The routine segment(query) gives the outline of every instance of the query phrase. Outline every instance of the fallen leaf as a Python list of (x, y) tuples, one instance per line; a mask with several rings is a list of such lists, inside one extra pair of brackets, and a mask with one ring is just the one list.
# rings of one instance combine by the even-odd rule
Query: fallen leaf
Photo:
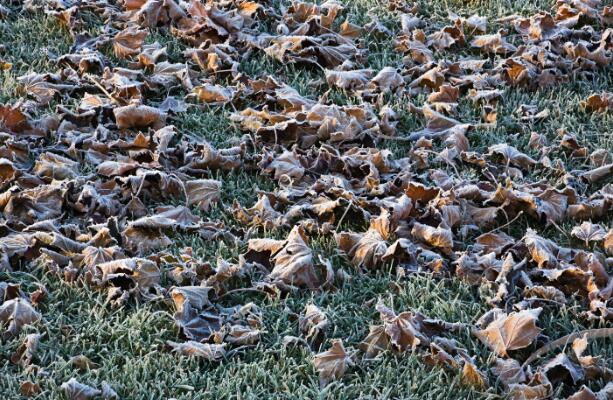
[(316, 306), (308, 303), (305, 309), (304, 316), (301, 316), (299, 320), (299, 329), (309, 343), (312, 343), (312, 347), (316, 349), (320, 348), (325, 338), (326, 331), (329, 325), (329, 322), (325, 313)]
[(345, 373), (348, 367), (354, 365), (351, 355), (347, 353), (340, 338), (332, 341), (332, 345), (330, 349), (314, 356), (313, 363), (315, 368), (319, 373), (320, 386), (324, 387), (333, 380), (341, 378)]
[(30, 365), (34, 356), (37, 351), (39, 345), (41, 334), (28, 334), (23, 342), (15, 352), (11, 355), (10, 359), (13, 364), (18, 364), (22, 366), (26, 366)]
[(274, 255), (272, 259), (274, 263), (274, 267), (268, 277), (273, 281), (279, 280), (286, 284), (313, 289), (319, 285), (319, 280), (315, 272), (312, 257), (312, 252), (308, 245), (308, 240), (305, 235), (304, 231), (300, 226), (296, 226), (291, 231), (282, 249)]
[(153, 107), (142, 105), (129, 105), (112, 109), (119, 129), (134, 128), (143, 128), (152, 127), (156, 129), (163, 127), (166, 118), (166, 114)]
[(148, 34), (147, 30), (139, 30), (132, 28), (128, 28), (116, 34), (113, 40), (113, 49), (117, 58), (126, 58), (140, 54), (144, 41)]
[(190, 206), (194, 205), (203, 211), (208, 211), (212, 204), (216, 202), (220, 199), (221, 182), (216, 180), (208, 179), (201, 179), (197, 180), (191, 180), (185, 183), (185, 190), (187, 198), (187, 205)]
[(594, 241), (598, 242), (603, 240), (605, 238), (606, 232), (600, 225), (585, 221), (579, 226), (574, 227), (571, 232), (571, 234), (579, 239), (584, 241), (586, 246), (589, 246), (589, 242)]
[(225, 344), (214, 344), (202, 343), (194, 341), (188, 341), (183, 343), (179, 343), (168, 341), (168, 345), (176, 352), (186, 356), (192, 356), (204, 359), (208, 361), (217, 362), (223, 359), (226, 353)]
[(20, 385), (20, 393), (24, 396), (29, 397), (33, 397), (38, 395), (41, 391), (39, 384), (31, 381), (23, 381)]
[(95, 388), (79, 382), (74, 378), (72, 378), (68, 381), (63, 383), (61, 387), (64, 391), (65, 395), (68, 400), (85, 400), (92, 399), (98, 396), (103, 392)]
[(481, 340), (500, 356), (507, 357), (509, 351), (529, 347), (542, 330), (535, 325), (542, 310), (541, 308), (524, 310), (509, 314), (501, 313), (484, 329), (477, 332), (477, 336)]
[(36, 311), (28, 301), (20, 298), (15, 298), (5, 301), (0, 307), (0, 321), (2, 322), (6, 329), (4, 333), (5, 336), (12, 336), (18, 334), (25, 325), (33, 324), (41, 320), (42, 317), (40, 313)]

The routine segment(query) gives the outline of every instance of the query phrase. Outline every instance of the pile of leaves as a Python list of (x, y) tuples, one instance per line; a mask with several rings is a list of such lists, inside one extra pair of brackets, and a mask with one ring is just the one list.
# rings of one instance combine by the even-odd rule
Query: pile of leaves
[[(354, 276), (388, 270), (404, 279), (426, 272), (442, 279), (460, 279), (480, 287), (491, 309), (473, 325), (432, 319), (413, 310), (394, 311), (381, 302), (375, 306), (381, 320), (352, 351), (337, 337), (325, 351), (329, 319), (313, 304), (299, 318), (299, 335), (284, 338), (285, 345), (303, 345), (315, 352), (313, 363), (323, 387), (356, 364), (411, 352), (431, 366), (458, 372), (464, 384), (484, 389), (496, 378), (504, 391), (516, 398), (550, 398), (559, 382), (568, 385), (570, 399), (605, 399), (613, 395), (611, 382), (595, 393), (583, 384), (596, 380), (612, 381), (613, 371), (600, 358), (584, 354), (589, 340), (613, 335), (613, 230), (606, 226), (613, 209), (613, 157), (608, 149), (592, 149), (566, 130), (552, 143), (535, 131), (529, 139), (530, 155), (504, 142), (479, 151), (471, 147), (470, 132), (496, 127), (496, 107), (510, 87), (537, 90), (571, 80), (588, 80), (605, 73), (613, 58), (613, 13), (598, 0), (559, 0), (553, 10), (528, 17), (512, 16), (491, 22), (484, 17), (450, 15), (447, 27), (436, 26), (415, 6), (398, 0), (386, 3), (397, 23), (395, 32), (376, 19), (361, 27), (345, 19), (342, 5), (331, 0), (319, 5), (298, 1), (282, 7), (245, 0), (207, 1), (144, 0), (32, 1), (22, 4), (23, 12), (41, 12), (54, 17), (69, 30), (73, 43), (70, 53), (56, 56), (54, 71), (27, 74), (19, 78), (20, 102), (0, 105), (0, 272), (42, 268), (69, 282), (105, 292), (110, 303), (119, 308), (133, 299), (159, 302), (173, 308), (180, 335), (167, 350), (216, 362), (258, 342), (266, 330), (257, 303), (233, 304), (231, 294), (240, 290), (281, 297), (300, 291), (334, 291)], [(229, 147), (219, 148), (172, 125), (188, 108), (232, 109), (231, 119), (246, 133)], [(259, 192), (256, 204), (222, 204), (232, 211), (233, 226), (208, 217), (210, 209), (222, 199), (224, 173), (235, 170), (264, 174), (275, 184), (275, 190)], [(41, 323), (37, 303), (44, 300), (45, 288), (27, 295), (18, 285), (0, 282), (2, 336), (15, 336), (25, 325)], [(327, 91), (320, 96), (305, 97), (278, 76), (251, 76), (240, 69), (242, 61), (262, 57), (317, 72), (322, 78), (312, 84)], [(576, 317), (600, 327), (555, 340), (542, 337), (539, 317), (544, 307), (562, 307), (572, 299), (583, 305)], [(189, 248), (178, 254), (166, 250), (182, 232), (244, 248), (237, 261), (197, 259)], [(403, 56), (401, 63), (376, 71), (363, 67), (369, 54), (364, 35), (389, 43)], [(330, 238), (354, 268), (345, 271), (310, 247), (314, 237)], [(492, 351), (492, 365), (481, 365), (456, 339), (461, 331), (470, 332)], [(116, 397), (111, 387), (93, 388), (71, 379), (62, 385), (69, 398)], [(172, 35), (186, 46), (181, 62), (169, 62), (167, 47), (146, 40), (156, 31)], [(538, 227), (572, 223), (573, 248), (539, 236)], [(581, 106), (589, 113), (611, 113), (613, 93), (593, 93)], [(12, 358), (26, 367), (31, 361), (40, 337), (31, 334)], [(520, 123), (549, 117), (547, 111), (525, 104), (516, 111)], [(461, 122), (458, 111), (459, 102), (469, 100), (482, 119)], [(425, 104), (396, 110), (389, 99), (426, 97)], [(397, 128), (406, 114), (423, 122), (423, 128), (412, 133)], [(104, 34), (90, 36), (85, 15), (100, 15)], [(529, 225), (513, 237), (502, 230), (520, 220)], [(409, 146), (401, 156), (387, 148), (397, 141)], [(265, 238), (270, 230), (288, 233), (281, 239)], [(35, 384), (28, 382), (21, 391), (36, 394)], [(532, 355), (526, 350), (538, 343), (546, 345)], [(558, 354), (542, 362), (537, 358), (553, 350)], [(460, 51), (473, 56), (454, 59), (448, 55)], [(353, 101), (339, 102), (332, 94), (341, 93)], [(570, 169), (561, 159), (579, 160)], [(572, 343), (572, 354), (557, 349)], [(5, 12), (18, 12), (16, 3)]]

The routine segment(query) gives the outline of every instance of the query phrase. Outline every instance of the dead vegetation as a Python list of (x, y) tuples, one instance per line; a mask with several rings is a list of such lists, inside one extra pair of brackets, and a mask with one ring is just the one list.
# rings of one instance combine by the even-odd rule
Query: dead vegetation
[[(256, 346), (267, 332), (260, 301), (263, 296), (284, 299), (305, 292), (334, 292), (364, 274), (390, 273), (401, 282), (426, 273), (440, 280), (461, 280), (477, 287), (490, 310), (473, 322), (444, 321), (411, 309), (393, 310), (381, 297), (368, 303), (380, 316), (360, 343), (330, 335), (333, 321), (313, 303), (298, 318), (299, 330), (283, 338), (283, 346), (304, 346), (310, 353), (322, 387), (342, 378), (347, 370), (388, 357), (416, 356), (427, 366), (452, 371), (467, 386), (486, 391), (497, 380), (496, 391), (520, 399), (552, 399), (560, 382), (568, 399), (605, 399), (613, 396), (613, 373), (607, 361), (586, 353), (589, 339), (611, 338), (613, 315), (613, 231), (611, 227), (613, 159), (609, 148), (595, 148), (562, 128), (554, 141), (534, 131), (527, 138), (529, 154), (510, 141), (493, 144), (482, 150), (471, 144), (471, 133), (497, 128), (497, 111), (509, 90), (539, 91), (573, 81), (587, 81), (609, 74), (613, 48), (612, 9), (597, 0), (559, 0), (552, 10), (528, 16), (511, 15), (492, 21), (485, 17), (450, 15), (448, 26), (435, 25), (413, 4), (391, 0), (385, 5), (399, 27), (395, 32), (374, 17), (369, 24), (354, 24), (338, 2), (276, 4), (250, 1), (100, 0), (78, 2), (26, 1), (21, 10), (12, 4), (2, 13), (43, 13), (65, 26), (73, 41), (68, 53), (55, 55), (53, 71), (25, 73), (16, 83), (20, 100), (0, 106), (0, 272), (42, 270), (69, 284), (105, 293), (109, 307), (130, 307), (131, 302), (151, 302), (171, 309), (180, 336), (166, 342), (163, 351), (219, 362)], [(45, 301), (48, 289), (24, 290), (18, 280), (0, 282), (2, 337), (18, 336), (24, 327), (46, 323), (38, 304)], [(176, 127), (183, 113), (210, 107), (225, 113), (243, 133), (220, 147)], [(294, 65), (319, 77), (308, 84), (317, 95), (303, 95), (280, 75), (246, 73), (241, 65), (253, 58)], [(573, 301), (572, 316), (592, 327), (562, 341), (543, 336), (541, 314), (546, 307), (563, 307)], [(256, 203), (247, 204), (224, 195), (225, 175), (238, 171), (266, 176), (273, 189), (258, 191)], [(242, 250), (235, 259), (198, 257), (191, 247), (169, 252), (178, 235), (188, 235)], [(73, 378), (60, 385), (69, 399), (117, 398), (112, 382), (94, 388)], [(365, 37), (391, 45), (401, 61), (375, 70), (367, 66), (369, 47)], [(593, 93), (576, 107), (602, 118), (613, 109), (612, 93)], [(9, 358), (22, 368), (31, 368), (41, 336), (33, 332)], [(550, 110), (523, 103), (514, 113), (519, 125), (550, 118)], [(172, 61), (164, 44), (146, 40), (157, 31), (174, 37), (185, 49)], [(491, 351), (486, 364), (479, 360), (461, 340), (467, 332)], [(348, 263), (342, 268), (311, 243), (326, 239)], [(566, 245), (538, 233), (544, 227), (563, 232)], [(421, 121), (422, 128), (410, 132), (399, 128), (406, 116)], [(41, 389), (35, 381), (24, 381), (22, 395), (37, 395)], [(90, 15), (99, 15), (100, 34), (89, 35)], [(87, 369), (96, 367), (85, 357), (73, 361)], [(471, 118), (458, 110), (465, 102), (473, 109)], [(545, 360), (530, 356), (543, 345)], [(213, 208), (224, 208), (224, 219), (215, 217)], [(585, 384), (605, 382), (596, 389)]]

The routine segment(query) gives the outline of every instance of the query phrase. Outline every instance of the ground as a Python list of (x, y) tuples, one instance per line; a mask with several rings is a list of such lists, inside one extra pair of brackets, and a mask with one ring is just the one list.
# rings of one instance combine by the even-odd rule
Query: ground
[[(124, 398), (135, 399), (285, 398), (298, 399), (414, 399), (499, 398), (500, 388), (496, 382), (486, 391), (471, 389), (461, 384), (457, 374), (426, 367), (415, 355), (387, 356), (375, 362), (351, 368), (343, 378), (321, 389), (308, 352), (300, 349), (286, 349), (280, 342), (285, 335), (297, 335), (297, 323), (287, 311), (300, 314), (307, 303), (314, 303), (326, 312), (333, 325), (328, 337), (341, 337), (346, 344), (357, 344), (367, 335), (369, 325), (379, 320), (371, 300), (381, 298), (398, 310), (411, 309), (420, 311), (433, 318), (470, 323), (475, 322), (488, 308), (477, 288), (455, 279), (416, 275), (400, 280), (387, 270), (357, 276), (337, 292), (304, 292), (282, 299), (236, 294), (237, 300), (254, 301), (263, 309), (265, 331), (259, 344), (219, 363), (177, 356), (165, 350), (166, 340), (177, 340), (179, 332), (172, 318), (173, 309), (170, 303), (133, 300), (125, 307), (115, 309), (105, 302), (106, 294), (64, 282), (41, 268), (32, 271), (0, 272), (0, 281), (19, 282), (26, 291), (41, 283), (47, 287), (49, 296), (39, 308), (45, 321), (38, 329), (42, 336), (36, 359), (42, 373), (38, 375), (11, 364), (7, 358), (20, 344), (30, 328), (26, 328), (19, 336), (0, 342), (0, 397), (18, 399), (21, 381), (35, 378), (43, 390), (38, 398), (62, 398), (61, 384), (72, 377), (96, 387), (106, 381)], [(613, 87), (613, 70), (609, 68), (590, 81), (578, 80), (552, 88), (535, 91), (508, 88), (499, 107), (497, 128), (471, 131), (468, 138), (478, 152), (517, 133), (516, 148), (529, 153), (527, 141), (530, 131), (537, 131), (553, 141), (560, 127), (572, 132), (591, 149), (613, 149), (613, 115), (588, 114), (578, 106), (588, 95)], [(53, 57), (63, 54), (72, 46), (68, 32), (53, 18), (40, 14), (16, 12), (0, 20), (0, 41), (5, 47), (1, 57), (13, 66), (0, 74), (0, 102), (11, 103), (20, 98), (16, 78), (24, 73), (54, 71)], [(537, 10), (550, 10), (554, 1), (479, 1), (434, 0), (421, 2), (424, 14), (431, 14), (445, 24), (449, 12), (465, 15), (479, 14), (494, 19), (510, 14), (531, 15)], [(230, 108), (208, 107), (203, 109), (192, 108), (172, 121), (180, 131), (200, 135), (220, 147), (243, 134), (229, 119)], [(247, 207), (256, 201), (256, 190), (271, 190), (274, 186), (267, 176), (246, 172), (220, 172), (216, 178), (223, 182), (221, 201), (206, 217), (223, 220), (231, 226), (235, 223), (227, 207), (235, 199)], [(249, 74), (265, 72), (279, 76), (305, 96), (316, 97), (308, 83), (319, 76), (319, 72), (256, 58), (240, 67)], [(574, 317), (573, 308), (583, 306), (571, 304), (548, 307), (541, 318), (544, 334), (553, 339), (583, 329), (599, 327)], [(180, 235), (173, 238), (175, 251), (191, 245), (196, 255), (213, 260), (219, 255), (233, 262), (244, 248), (231, 248), (218, 241), (206, 241), (196, 236)], [(366, 66), (377, 70), (402, 58), (394, 52), (391, 43), (369, 39), (370, 55)], [(368, 22), (367, 10), (373, 10), (385, 22), (392, 18), (379, 1), (358, 0), (345, 2), (351, 21)], [(542, 122), (518, 124), (513, 112), (522, 104), (534, 104), (551, 112), (551, 117)], [(337, 252), (332, 240), (323, 238), (312, 243), (317, 253), (329, 257), (335, 265), (351, 270), (349, 262)], [(457, 339), (476, 356), (479, 365), (487, 365), (492, 356), (485, 346), (466, 331)], [(568, 244), (571, 224), (560, 226), (538, 226), (540, 234), (562, 245)], [(596, 339), (589, 344), (591, 352), (613, 361), (613, 341)], [(148, 37), (147, 42), (159, 41), (170, 47), (170, 56), (179, 54), (185, 46), (168, 35), (157, 33)], [(83, 354), (99, 365), (96, 369), (77, 371), (68, 363), (69, 357)], [(409, 117), (402, 117), (399, 130), (409, 132), (419, 129), (421, 123)], [(478, 120), (474, 107), (467, 103), (459, 105), (464, 120)], [(387, 145), (396, 155), (405, 152), (402, 142), (390, 141)], [(521, 218), (505, 230), (524, 230), (529, 222)], [(404, 99), (392, 99), (392, 104), (402, 111)], [(97, 29), (96, 16), (92, 15), (92, 34)], [(271, 233), (283, 238), (288, 232)]]

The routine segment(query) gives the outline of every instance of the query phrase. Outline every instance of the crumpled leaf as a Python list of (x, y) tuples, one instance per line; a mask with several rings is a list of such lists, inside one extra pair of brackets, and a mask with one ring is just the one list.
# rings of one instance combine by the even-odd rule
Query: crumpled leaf
[(498, 34), (480, 35), (475, 37), (471, 43), (470, 43), (472, 47), (478, 48), (487, 53), (491, 53), (504, 55), (515, 51), (516, 47), (506, 41), (506, 40), (499, 32)]
[(610, 111), (613, 107), (613, 94), (608, 92), (604, 92), (600, 94), (592, 94), (584, 101), (581, 104), (587, 111), (592, 112), (603, 112)]
[(465, 362), (462, 368), (461, 376), (461, 380), (463, 384), (474, 387), (480, 389), (486, 388), (489, 384), (487, 377), (484, 373), (478, 370), (474, 363), (470, 362)]
[(194, 341), (188, 341), (183, 343), (179, 343), (168, 341), (167, 344), (171, 347), (173, 351), (186, 356), (192, 356), (204, 359), (208, 361), (217, 362), (223, 359), (226, 353), (225, 344), (216, 344), (202, 343)]
[(547, 362), (542, 368), (542, 372), (547, 376), (550, 381), (554, 383), (566, 380), (575, 384), (579, 381), (583, 380), (584, 376), (583, 369), (578, 365), (572, 362), (566, 354), (561, 353)]
[(442, 226), (435, 228), (431, 226), (419, 223), (415, 223), (411, 231), (412, 236), (428, 245), (447, 253), (451, 251), (453, 247), (453, 235), (450, 229)]
[(36, 311), (33, 307), (27, 300), (18, 297), (6, 301), (0, 305), (0, 321), (5, 326), (4, 336), (12, 336), (18, 334), (25, 325), (33, 324), (39, 321), (42, 317), (40, 313)]
[(22, 366), (30, 365), (39, 345), (41, 335), (36, 333), (32, 334), (28, 334), (23, 342), (15, 352), (11, 355), (10, 359), (13, 364), (18, 364)]
[(116, 34), (113, 40), (113, 49), (117, 58), (126, 58), (137, 55), (140, 53), (145, 39), (148, 34), (147, 30), (140, 30), (132, 28), (128, 28)]
[(31, 381), (23, 381), (20, 385), (20, 392), (23, 396), (32, 397), (37, 395), (40, 393), (41, 389), (39, 384)]
[(272, 259), (274, 263), (274, 267), (268, 277), (274, 282), (278, 280), (291, 286), (307, 287), (314, 290), (319, 284), (319, 280), (315, 272), (312, 257), (312, 252), (308, 245), (308, 240), (302, 227), (296, 226), (291, 231), (282, 249), (274, 255)]
[(78, 382), (75, 378), (71, 378), (71, 379), (61, 385), (61, 387), (64, 391), (65, 395), (68, 400), (85, 400), (92, 399), (102, 394), (102, 391), (93, 387)]
[(541, 373), (537, 373), (528, 383), (514, 383), (509, 385), (509, 394), (511, 398), (519, 400), (522, 399), (544, 399), (550, 397), (554, 388), (545, 375)]
[(78, 355), (70, 358), (69, 362), (76, 368), (80, 370), (84, 370), (95, 369), (99, 367), (99, 365), (95, 363), (86, 356), (84, 355)]
[(319, 373), (320, 386), (324, 387), (333, 380), (342, 378), (348, 368), (354, 365), (351, 355), (345, 349), (341, 339), (336, 339), (332, 341), (332, 345), (330, 349), (314, 356), (313, 363), (315, 368)]
[(508, 165), (514, 165), (524, 169), (524, 170), (528, 170), (535, 166), (537, 162), (530, 157), (518, 151), (515, 147), (504, 144), (497, 144), (489, 147), (489, 155), (497, 154), (502, 157), (504, 162)]
[(361, 89), (367, 85), (371, 78), (373, 71), (368, 69), (362, 70), (351, 70), (347, 71), (337, 70), (325, 70), (325, 77), (328, 85), (351, 91)]
[(111, 286), (113, 289), (109, 292), (114, 300), (123, 301), (125, 295), (135, 292), (145, 297), (152, 296), (151, 292), (155, 290), (159, 284), (161, 274), (159, 268), (155, 262), (141, 258), (127, 258), (118, 260), (106, 262), (95, 266), (94, 271), (94, 281), (100, 286)]
[(326, 314), (313, 304), (307, 304), (304, 315), (299, 318), (299, 330), (309, 343), (311, 343), (313, 348), (318, 349), (322, 344), (325, 338), (326, 331), (329, 325), (329, 322)]
[(339, 249), (346, 253), (351, 259), (352, 263), (357, 266), (363, 266), (368, 269), (378, 269), (383, 263), (383, 256), (387, 250), (388, 246), (386, 242), (378, 231), (374, 229), (370, 229), (364, 234), (358, 234), (347, 232), (342, 232), (335, 235), (335, 239)]
[(496, 358), (494, 366), (493, 365), (491, 369), (494, 375), (498, 377), (504, 385), (508, 386), (512, 384), (520, 384), (526, 382), (526, 376), (524, 371), (520, 363), (516, 360), (511, 358), (507, 359)]
[(140, 129), (150, 127), (157, 129), (163, 127), (166, 118), (166, 114), (153, 107), (142, 105), (129, 105), (112, 109), (119, 129), (134, 128)]
[(420, 345), (425, 345), (429, 344), (429, 340), (420, 330), (418, 318), (419, 317), (410, 312), (404, 312), (397, 315), (390, 309), (384, 306), (383, 302), (379, 302), (376, 307), (380, 314), (383, 321), (384, 331), (388, 335), (390, 343), (398, 352), (403, 352), (409, 349), (414, 349)]

